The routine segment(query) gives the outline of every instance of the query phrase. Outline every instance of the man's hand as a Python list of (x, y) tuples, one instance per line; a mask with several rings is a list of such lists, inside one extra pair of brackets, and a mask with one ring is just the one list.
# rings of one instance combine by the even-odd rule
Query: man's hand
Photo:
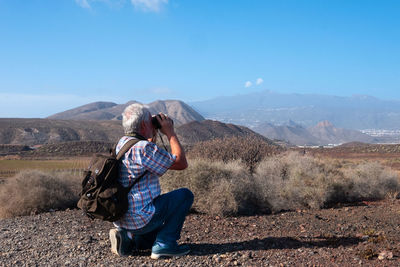
[(170, 138), (170, 136), (175, 134), (174, 130), (173, 121), (173, 120), (166, 115), (162, 113), (159, 113), (159, 116), (156, 116), (156, 118), (161, 126), (160, 131), (164, 134), (169, 138)]
[(177, 170), (182, 170), (187, 168), (188, 166), (184, 150), (182, 147), (174, 130), (173, 122), (174, 121), (164, 114), (160, 113), (160, 116), (157, 116), (157, 120), (158, 120), (161, 126), (161, 127), (160, 131), (166, 135), (169, 141), (171, 149), (171, 153), (176, 156), (176, 159), (174, 163), (170, 168), (170, 169)]

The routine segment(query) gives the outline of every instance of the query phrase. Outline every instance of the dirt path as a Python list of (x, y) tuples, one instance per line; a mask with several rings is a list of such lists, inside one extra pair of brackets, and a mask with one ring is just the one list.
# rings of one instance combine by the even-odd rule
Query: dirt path
[(189, 215), (182, 234), (182, 242), (191, 244), (192, 251), (190, 255), (175, 259), (150, 260), (148, 250), (126, 258), (117, 257), (110, 252), (108, 234), (111, 224), (99, 221), (93, 221), (83, 216), (80, 210), (57, 211), (31, 216), (0, 220), (0, 266), (7, 266), (300, 266), (400, 266), (400, 199), (380, 202), (363, 203), (359, 205), (313, 211), (303, 210), (272, 215), (229, 218), (222, 218), (196, 214)]

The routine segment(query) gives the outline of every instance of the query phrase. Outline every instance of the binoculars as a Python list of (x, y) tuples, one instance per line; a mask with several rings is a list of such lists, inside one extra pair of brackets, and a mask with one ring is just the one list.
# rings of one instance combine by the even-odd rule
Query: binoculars
[[(157, 119), (158, 116), (161, 120), (161, 118), (160, 114), (158, 114), (153, 116), (152, 117), (151, 121), (154, 128), (157, 129), (161, 129), (161, 126), (158, 120)], [(173, 124), (173, 121), (172, 122)]]

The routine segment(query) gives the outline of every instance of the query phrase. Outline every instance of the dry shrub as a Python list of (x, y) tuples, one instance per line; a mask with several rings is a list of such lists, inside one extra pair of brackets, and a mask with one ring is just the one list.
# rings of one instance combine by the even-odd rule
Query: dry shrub
[(389, 195), (393, 195), (400, 190), (400, 186), (397, 174), (377, 163), (365, 163), (358, 165), (347, 165), (340, 168), (337, 163), (326, 160), (320, 160), (294, 152), (290, 152), (266, 159), (260, 163), (254, 174), (260, 207), (269, 208), (273, 211), (289, 210), (307, 208), (320, 208), (328, 204), (343, 202), (377, 199), (382, 199)]
[(246, 167), (238, 161), (234, 162), (224, 163), (220, 161), (214, 161), (197, 159), (189, 161), (189, 167), (183, 171), (170, 171), (160, 178), (161, 184), (164, 191), (169, 191), (183, 187), (189, 188), (195, 194), (195, 200), (193, 206), (195, 210), (210, 214), (229, 215), (254, 213), (256, 209), (254, 206), (254, 194), (252, 176), (246, 171)]
[(376, 200), (383, 199), (388, 196), (393, 196), (400, 191), (400, 186), (397, 173), (389, 168), (383, 166), (377, 162), (366, 162), (344, 170), (344, 179), (333, 181), (332, 185), (331, 201), (342, 202), (349, 202), (365, 200)]
[(335, 170), (311, 157), (307, 156), (303, 156), (295, 152), (289, 152), (281, 155), (266, 159), (259, 164), (254, 175), (258, 190), (258, 198), (261, 206), (268, 208), (274, 211), (308, 208), (319, 208), (323, 206), (328, 196), (328, 192), (329, 180), (340, 174)]
[(161, 179), (162, 188), (167, 191), (182, 187), (186, 187), (192, 190), (195, 196), (194, 207), (197, 211), (217, 215), (231, 215), (276, 212), (284, 210), (307, 209), (317, 209), (335, 203), (375, 199), (382, 199), (389, 195), (393, 196), (400, 191), (400, 185), (397, 174), (377, 163), (349, 164), (343, 164), (334, 160), (319, 159), (306, 155), (302, 155), (296, 152), (288, 152), (264, 159), (257, 167), (253, 175), (248, 171), (246, 166), (239, 161), (227, 162), (205, 159), (191, 160), (189, 168), (183, 171), (169, 171)]
[(76, 180), (78, 179), (66, 174), (60, 173), (48, 173), (36, 170), (24, 171), (19, 173), (14, 177), (7, 179), (5, 183), (0, 184), (0, 218), (5, 218), (17, 216), (26, 215), (47, 211), (53, 209), (63, 209), (76, 206), (78, 196), (80, 183)]
[(233, 215), (237, 214), (239, 210), (239, 206), (240, 202), (235, 196), (234, 187), (230, 181), (223, 179), (222, 180), (214, 182), (210, 184), (210, 191), (208, 192), (207, 201), (202, 202), (203, 204), (201, 210), (210, 214), (216, 215), (220, 214), (221, 215)]
[(232, 161), (238, 160), (242, 161), (251, 172), (253, 172), (256, 166), (263, 158), (279, 153), (282, 149), (282, 148), (265, 139), (250, 137), (229, 137), (231, 138), (217, 139), (197, 143), (188, 151), (188, 155), (192, 158), (205, 158), (222, 161), (226, 163)]

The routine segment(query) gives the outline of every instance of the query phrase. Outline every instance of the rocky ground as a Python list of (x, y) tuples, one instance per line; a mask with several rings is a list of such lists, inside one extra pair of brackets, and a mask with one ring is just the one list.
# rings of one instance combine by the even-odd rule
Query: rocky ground
[(183, 230), (181, 242), (190, 244), (193, 252), (181, 258), (154, 260), (149, 257), (150, 251), (143, 251), (133, 256), (122, 258), (111, 253), (108, 232), (112, 223), (88, 220), (79, 210), (55, 211), (36, 215), (0, 220), (0, 266), (7, 266), (303, 266), (400, 266), (400, 199), (377, 202), (365, 202), (355, 206), (346, 205), (329, 209), (317, 210), (301, 210), (271, 215), (221, 218), (198, 214), (189, 214)]

